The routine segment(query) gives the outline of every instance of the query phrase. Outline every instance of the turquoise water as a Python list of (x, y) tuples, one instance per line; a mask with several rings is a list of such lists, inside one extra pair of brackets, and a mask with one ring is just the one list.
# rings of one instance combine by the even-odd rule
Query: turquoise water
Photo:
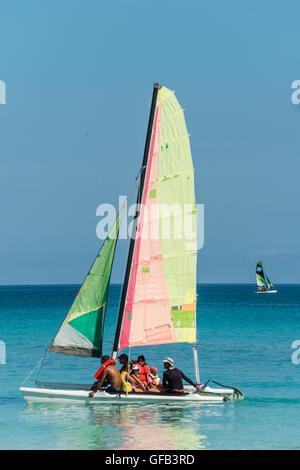
[[(198, 329), (201, 382), (211, 378), (226, 385), (233, 385), (245, 392), (245, 400), (233, 403), (185, 405), (112, 405), (108, 406), (26, 405), (19, 392), (19, 387), (46, 350), (61, 323), (77, 291), (79, 286), (42, 286), (0, 287), (0, 339), (6, 344), (6, 364), (0, 364), (0, 449), (9, 449), (300, 449), (300, 365), (294, 365), (291, 358), (293, 351), (291, 344), (300, 337), (300, 286), (278, 286), (279, 293), (274, 295), (254, 295), (254, 285), (198, 285)], [(90, 382), (99, 365), (98, 359), (76, 358), (48, 353), (38, 376), (42, 380)], [(194, 379), (192, 348), (187, 343), (131, 350), (132, 356), (143, 352), (149, 364), (157, 366), (162, 374), (162, 359), (167, 355), (173, 357), (177, 366)], [(104, 353), (110, 354), (121, 287), (112, 285), (105, 332)]]

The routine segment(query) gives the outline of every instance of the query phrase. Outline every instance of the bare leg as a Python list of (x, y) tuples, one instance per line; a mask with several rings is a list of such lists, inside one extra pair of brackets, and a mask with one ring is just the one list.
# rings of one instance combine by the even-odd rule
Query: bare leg
[(149, 390), (149, 391), (154, 392), (161, 393), (165, 391), (163, 385), (159, 384), (157, 385), (151, 384)]
[(143, 393), (146, 391), (144, 389), (140, 387), (136, 387), (134, 390), (134, 392)]

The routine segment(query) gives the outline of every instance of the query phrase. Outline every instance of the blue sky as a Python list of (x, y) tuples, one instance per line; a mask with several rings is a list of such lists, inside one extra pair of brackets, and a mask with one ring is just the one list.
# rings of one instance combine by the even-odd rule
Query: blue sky
[[(96, 207), (103, 202), (117, 204), (119, 194), (126, 195), (141, 164), (153, 82), (157, 81), (174, 90), (185, 111), (195, 168), (197, 202), (205, 204), (205, 244), (199, 255), (198, 282), (254, 282), (256, 260), (261, 258), (269, 275), (274, 282), (300, 283), (299, 153), (300, 106), (291, 103), (292, 81), (300, 79), (299, 40), (299, 3), (220, 1), (122, 1), (72, 0), (44, 2), (20, 1), (1, 3), (0, 26), (0, 77), (7, 85), (7, 105), (0, 105), (0, 199), (1, 233), (0, 256), (0, 284), (81, 283), (100, 244), (96, 236)], [(122, 283), (128, 244), (121, 240), (112, 279)]]

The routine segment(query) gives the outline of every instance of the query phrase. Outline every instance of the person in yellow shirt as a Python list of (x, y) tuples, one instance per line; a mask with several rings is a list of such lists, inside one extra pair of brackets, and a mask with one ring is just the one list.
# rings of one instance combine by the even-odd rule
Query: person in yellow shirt
[(120, 370), (121, 382), (121, 389), (122, 391), (127, 393), (138, 392), (145, 392), (145, 388), (138, 378), (134, 375), (131, 375), (131, 366), (128, 362), (124, 363), (123, 362), (123, 366)]

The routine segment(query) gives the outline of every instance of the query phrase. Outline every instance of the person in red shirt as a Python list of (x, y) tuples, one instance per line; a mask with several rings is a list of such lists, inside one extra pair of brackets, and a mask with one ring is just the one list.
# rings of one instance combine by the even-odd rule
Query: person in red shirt
[(147, 389), (148, 379), (148, 375), (150, 371), (148, 366), (143, 355), (140, 355), (137, 360), (137, 362), (139, 366), (139, 381), (146, 385)]

